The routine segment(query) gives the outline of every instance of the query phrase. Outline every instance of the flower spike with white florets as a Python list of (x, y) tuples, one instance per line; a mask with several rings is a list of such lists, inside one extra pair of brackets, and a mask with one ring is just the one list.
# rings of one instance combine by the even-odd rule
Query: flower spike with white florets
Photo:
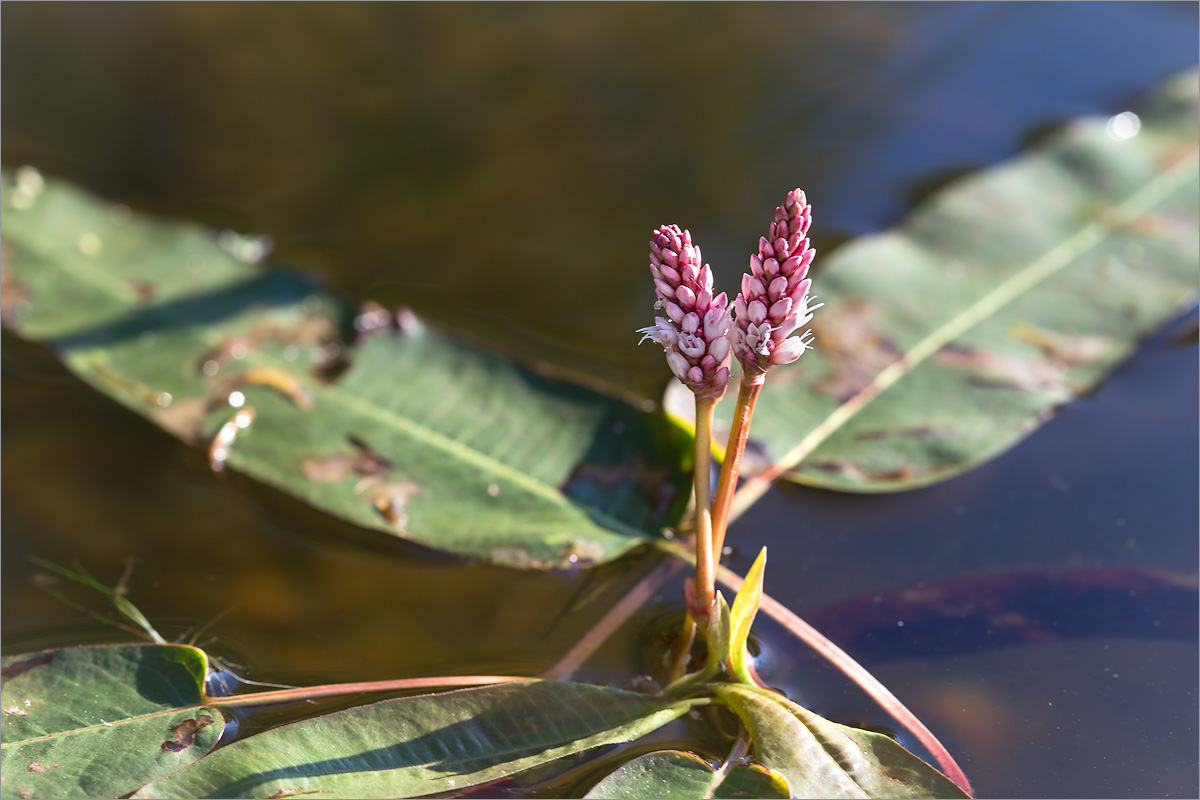
[(811, 347), (812, 333), (806, 330), (800, 337), (788, 338), (790, 334), (811, 320), (813, 311), (823, 304), (809, 305), (811, 280), (806, 277), (815, 252), (810, 245), (807, 233), (811, 220), (811, 209), (802, 190), (796, 189), (788, 193), (785, 203), (778, 207), (767, 237), (760, 239), (758, 253), (750, 257), (750, 273), (743, 275), (741, 291), (735, 301), (736, 324), (733, 329), (733, 350), (749, 380), (760, 379), (771, 366), (792, 363)]
[(702, 263), (700, 249), (693, 244), (689, 232), (674, 225), (658, 227), (650, 241), (650, 270), (654, 279), (658, 300), (654, 307), (665, 312), (666, 317), (657, 317), (653, 326), (637, 331), (644, 334), (642, 341), (649, 339), (663, 346), (672, 372), (701, 399), (716, 401), (724, 394), (728, 380), (731, 351), (730, 329), (731, 321), (726, 294), (722, 293), (714, 297), (712, 293), (713, 281), (710, 266)]

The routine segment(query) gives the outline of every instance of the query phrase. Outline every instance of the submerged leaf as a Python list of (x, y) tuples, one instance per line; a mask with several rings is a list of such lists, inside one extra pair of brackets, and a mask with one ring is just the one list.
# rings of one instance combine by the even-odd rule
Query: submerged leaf
[(584, 797), (608, 800), (647, 798), (745, 798), (789, 798), (791, 794), (787, 781), (781, 774), (756, 764), (732, 767), (726, 772), (718, 772), (710, 764), (694, 754), (680, 751), (660, 751), (647, 754), (630, 760), (598, 782)]
[(2, 746), (0, 797), (114, 797), (126, 794), (203, 757), (218, 740), (225, 724), (221, 712), (207, 705), (203, 687), (208, 661), (202, 650), (182, 645), (121, 645), (68, 648), (6, 657), (1, 660), (3, 683), (0, 692), (0, 730)]
[(755, 761), (779, 772), (788, 780), (794, 798), (961, 798), (967, 796), (953, 782), (885, 735), (833, 723), (767, 689), (739, 684), (717, 684), (712, 687), (717, 695), (732, 708), (750, 733)]
[(375, 798), (410, 797), (462, 789), (606, 744), (629, 741), (650, 732), (685, 713), (694, 703), (667, 700), (599, 686), (549, 681), (531, 681), (389, 700), (287, 725), (233, 743), (192, 766), (142, 789), (135, 797), (339, 797)]
[(683, 464), (690, 447), (687, 434), (671, 423), (588, 389), (551, 378), (431, 330), (405, 315), (389, 324), (356, 325), (355, 311), (307, 279), (241, 261), (200, 229), (111, 214), (103, 204), (70, 187), (20, 171), (4, 174), (3, 257), (5, 292), (20, 300), (4, 310), (3, 323), (23, 336), (46, 342), (85, 380), (186, 442), (208, 445), (213, 469), (233, 468), (354, 523), (438, 549), (514, 566), (532, 568), (585, 566), (613, 559), (679, 520), (691, 482)]
[(850, 491), (890, 491), (927, 484), (958, 474), (1011, 447), (1049, 417), (1055, 407), (1090, 390), (1149, 333), (1195, 297), (1200, 272), (1198, 250), (1197, 74), (1192, 72), (1168, 81), (1142, 106), (1138, 135), (1119, 140), (1100, 117), (1075, 120), (1019, 157), (956, 182), (927, 200), (895, 230), (854, 240), (818, 262), (813, 288), (825, 305), (812, 324), (817, 346), (794, 367), (772, 371), (758, 399), (752, 435), (779, 470), (803, 484)]

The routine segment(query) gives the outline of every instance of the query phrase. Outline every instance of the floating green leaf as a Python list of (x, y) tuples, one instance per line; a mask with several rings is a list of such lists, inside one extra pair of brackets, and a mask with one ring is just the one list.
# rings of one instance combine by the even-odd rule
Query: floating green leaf
[(795, 366), (771, 371), (758, 402), (752, 434), (789, 477), (806, 484), (848, 491), (883, 491), (910, 488), (953, 476), (1009, 448), (1047, 419), (1056, 406), (1089, 391), (1150, 332), (1196, 295), (1198, 275), (1197, 73), (1168, 80), (1140, 110), (1140, 131), (1093, 118), (1075, 120), (1018, 158), (955, 182), (926, 201), (896, 230), (852, 241), (817, 263), (813, 288), (825, 305), (812, 322), (817, 346)]
[(738, 766), (719, 772), (698, 756), (683, 751), (658, 751), (641, 756), (627, 762), (593, 786), (584, 797), (611, 800), (646, 798), (767, 798), (787, 798), (791, 796), (787, 780), (778, 773), (756, 764)]
[(6, 657), (0, 660), (3, 682), (0, 692), (0, 732), (2, 739), (0, 797), (113, 797), (127, 794), (204, 756), (218, 740), (225, 724), (221, 712), (208, 706), (202, 689), (208, 662), (203, 651), (183, 645), (123, 645), (68, 648)]
[(732, 708), (750, 733), (755, 761), (782, 774), (789, 782), (793, 797), (834, 798), (912, 798), (923, 797), (960, 798), (966, 796), (954, 783), (885, 735), (833, 723), (769, 690), (740, 684), (717, 684), (712, 687), (717, 695)]
[(363, 798), (410, 797), (460, 789), (498, 778), (602, 745), (628, 741), (650, 732), (685, 713), (694, 702), (666, 700), (599, 686), (549, 681), (530, 681), (385, 701), (283, 726), (224, 747), (199, 763), (144, 788), (135, 797), (352, 797)]
[[(379, 307), (361, 315), (307, 280), (238, 260), (255, 249), (245, 240), (207, 234), (192, 226), (145, 221), (25, 169), (3, 175), (3, 323), (24, 337), (47, 342), (85, 380), (189, 443), (225, 440), (210, 451), (215, 468), (230, 466), (345, 519), (442, 550), (524, 568), (583, 566), (613, 559), (677, 520), (687, 499), (687, 434), (672, 424), (591, 390), (550, 378), (435, 332), (408, 317), (399, 323)], [(254, 411), (235, 415), (231, 395)]]

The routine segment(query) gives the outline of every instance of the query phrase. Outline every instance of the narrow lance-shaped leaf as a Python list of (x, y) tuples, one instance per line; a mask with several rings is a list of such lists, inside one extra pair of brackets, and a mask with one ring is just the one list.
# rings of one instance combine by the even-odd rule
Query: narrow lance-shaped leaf
[[(816, 347), (791, 368), (774, 370), (759, 395), (752, 434), (779, 471), (804, 484), (849, 491), (890, 491), (927, 484), (956, 475), (1009, 448), (1044, 422), (1057, 406), (1092, 389), (1146, 335), (1195, 297), (1200, 273), (1198, 247), (1197, 73), (1191, 72), (1165, 82), (1135, 114), (1075, 120), (1013, 160), (960, 179), (923, 202), (909, 218), (892, 231), (855, 240), (816, 260), (814, 289), (825, 306), (812, 323)], [(667, 403), (683, 417), (690, 413), (671, 391)], [(740, 509), (755, 498), (748, 493), (736, 502)]]
[(749, 732), (755, 761), (781, 774), (788, 780), (793, 798), (959, 798), (967, 796), (954, 783), (885, 735), (833, 723), (769, 690), (740, 684), (715, 684), (714, 691), (738, 716)]
[(223, 246), (197, 227), (146, 221), (23, 168), (3, 176), (3, 322), (20, 335), (49, 343), (81, 378), (187, 442), (209, 445), (214, 470), (228, 465), (353, 523), (444, 550), (524, 568), (584, 566), (613, 559), (678, 520), (688, 497), (688, 435), (676, 426), (597, 392), (550, 378), (428, 329), (407, 313), (393, 315), (376, 306), (357, 312), (306, 279), (238, 260), (252, 249), (241, 239)]
[(742, 586), (735, 597), (734, 603), (730, 613), (731, 629), (729, 648), (729, 671), (731, 676), (744, 683), (754, 683), (750, 670), (749, 654), (747, 648), (749, 634), (761, 600), (766, 559), (766, 548), (764, 547), (746, 575)]
[(203, 651), (184, 645), (118, 645), (58, 649), (6, 657), (0, 660), (3, 682), (0, 694), (0, 732), (2, 736), (0, 796), (49, 798), (114, 797), (129, 793), (204, 756), (218, 740), (225, 724), (221, 712), (206, 704), (203, 688), (208, 662)]
[(547, 681), (532, 681), (385, 701), (283, 726), (234, 743), (192, 766), (142, 789), (134, 797), (281, 797), (286, 796), (379, 798), (416, 796), (462, 789), (604, 745), (628, 741), (648, 733), (687, 712), (696, 701), (672, 701), (599, 686)]
[(791, 793), (786, 779), (779, 773), (757, 764), (738, 766), (718, 771), (707, 762), (694, 754), (680, 751), (657, 751), (628, 761), (594, 785), (584, 797), (611, 800), (646, 798), (735, 798), (790, 798)]

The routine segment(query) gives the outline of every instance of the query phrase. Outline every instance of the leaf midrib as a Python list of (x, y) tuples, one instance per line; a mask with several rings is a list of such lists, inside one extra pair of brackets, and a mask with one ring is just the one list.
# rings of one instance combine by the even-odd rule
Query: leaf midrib
[(32, 743), (54, 739), (122, 726), (178, 713), (204, 709), (211, 710), (215, 714), (221, 715), (217, 708), (201, 703), (191, 705), (174, 707), (132, 717), (128, 717), (108, 723), (104, 723), (52, 733), (11, 742), (7, 740), (0, 744), (0, 751), (22, 747)]
[(875, 378), (851, 398), (837, 407), (815, 428), (796, 445), (781, 457), (769, 471), (770, 479), (750, 481), (735, 497), (731, 520), (737, 517), (762, 496), (773, 478), (792, 469), (871, 403), (936, 352), (1049, 278), (1103, 241), (1107, 232), (1114, 227), (1128, 225), (1149, 212), (1193, 177), (1200, 154), (1200, 149), (1192, 148), (1186, 157), (1180, 159), (1116, 205), (1108, 219), (1091, 221), (920, 340), (876, 374)]

